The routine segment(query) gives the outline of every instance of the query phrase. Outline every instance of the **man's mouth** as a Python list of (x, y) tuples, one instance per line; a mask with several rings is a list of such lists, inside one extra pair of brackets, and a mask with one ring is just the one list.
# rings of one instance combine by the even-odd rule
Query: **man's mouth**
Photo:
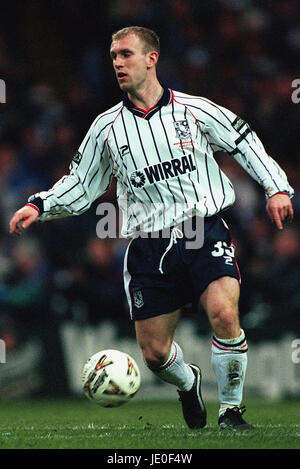
[(117, 74), (117, 78), (120, 79), (124, 78), (128, 75), (126, 73), (122, 72), (118, 72)]

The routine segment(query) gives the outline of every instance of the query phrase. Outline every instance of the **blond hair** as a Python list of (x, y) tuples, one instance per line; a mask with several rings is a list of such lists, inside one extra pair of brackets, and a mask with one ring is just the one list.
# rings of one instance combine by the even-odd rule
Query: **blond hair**
[(123, 38), (128, 35), (133, 34), (139, 37), (144, 43), (144, 49), (145, 53), (155, 50), (159, 55), (160, 51), (160, 39), (156, 32), (148, 28), (139, 26), (132, 26), (123, 28), (112, 34), (112, 41), (118, 40)]

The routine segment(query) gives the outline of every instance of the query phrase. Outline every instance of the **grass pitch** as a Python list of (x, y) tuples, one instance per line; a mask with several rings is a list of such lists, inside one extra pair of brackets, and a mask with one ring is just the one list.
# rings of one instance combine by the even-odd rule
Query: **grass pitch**
[(207, 403), (208, 419), (207, 427), (200, 430), (189, 430), (184, 423), (179, 402), (175, 400), (165, 401), (150, 401), (134, 400), (121, 407), (113, 409), (102, 409), (83, 398), (82, 400), (35, 400), (28, 402), (0, 402), (0, 449), (110, 449), (114, 450), (129, 449), (136, 450), (149, 449), (153, 450), (174, 449), (182, 450), (211, 449), (300, 449), (300, 401), (286, 401), (275, 403), (256, 401), (247, 402), (246, 420), (255, 425), (255, 429), (247, 432), (234, 432), (219, 430), (217, 425), (218, 403)]

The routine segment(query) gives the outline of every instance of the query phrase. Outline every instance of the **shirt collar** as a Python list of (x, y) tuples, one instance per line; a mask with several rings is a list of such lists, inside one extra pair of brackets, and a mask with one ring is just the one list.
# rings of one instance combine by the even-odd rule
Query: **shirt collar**
[(165, 106), (171, 103), (173, 99), (173, 93), (171, 89), (162, 85), (164, 90), (162, 95), (158, 102), (153, 106), (150, 108), (146, 110), (144, 110), (135, 106), (130, 100), (127, 93), (123, 93), (123, 105), (134, 114), (144, 118), (149, 118), (157, 111), (163, 106)]

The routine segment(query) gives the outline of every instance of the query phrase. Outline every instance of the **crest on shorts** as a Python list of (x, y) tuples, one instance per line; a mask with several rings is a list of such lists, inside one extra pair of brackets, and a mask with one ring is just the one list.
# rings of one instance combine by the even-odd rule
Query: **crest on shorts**
[(176, 134), (176, 138), (182, 139), (191, 138), (191, 132), (189, 127), (188, 120), (184, 119), (186, 120), (177, 121), (173, 122), (175, 128)]
[(141, 308), (144, 304), (144, 302), (141, 290), (137, 291), (136, 290), (133, 294), (133, 298), (134, 306), (137, 308)]

